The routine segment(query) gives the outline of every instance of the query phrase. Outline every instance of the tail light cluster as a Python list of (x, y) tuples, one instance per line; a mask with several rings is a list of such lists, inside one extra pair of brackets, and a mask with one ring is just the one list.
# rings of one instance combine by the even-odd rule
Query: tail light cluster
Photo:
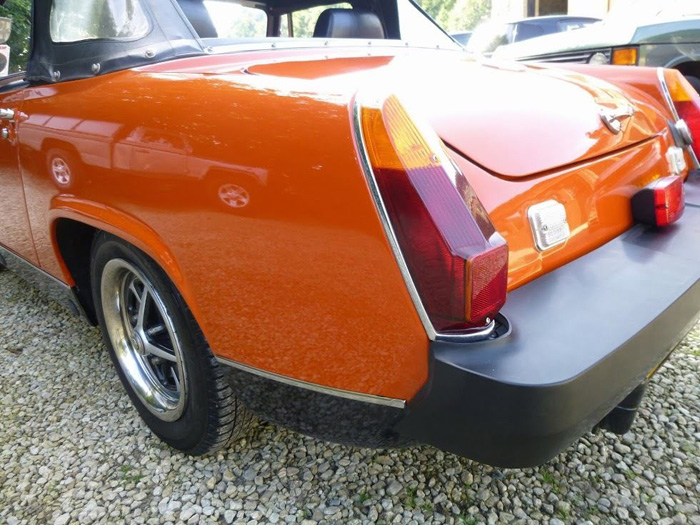
[(685, 123), (677, 127), (683, 136), (684, 135), (683, 139), (691, 146), (696, 156), (700, 158), (700, 95), (683, 76), (680, 72), (673, 70), (666, 70), (664, 74), (666, 85), (678, 118)]
[(362, 107), (359, 117), (367, 154), (386, 215), (422, 304), (434, 330), (439, 333), (451, 333), (486, 326), (505, 303), (507, 282), (508, 250), (506, 243), (496, 231), (486, 211), (463, 174), (452, 163), (442, 142), (430, 126), (423, 125), (410, 115), (396, 96), (392, 94), (376, 107)]

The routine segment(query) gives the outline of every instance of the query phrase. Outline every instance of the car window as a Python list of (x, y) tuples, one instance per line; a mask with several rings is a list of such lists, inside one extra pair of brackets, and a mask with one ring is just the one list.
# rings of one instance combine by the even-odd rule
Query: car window
[(279, 36), (285, 37), (289, 37), (291, 35), (290, 30), (290, 26), (289, 21), (291, 18), (291, 14), (287, 14), (281, 15), (280, 20)]
[(515, 42), (526, 40), (554, 32), (554, 25), (547, 28), (540, 24), (528, 22), (522, 22), (515, 25), (514, 33), (512, 41)]
[(50, 16), (50, 36), (54, 42), (62, 43), (96, 39), (128, 39), (137, 38), (147, 35), (150, 26), (139, 0), (53, 0)]
[(233, 2), (216, 0), (205, 0), (204, 4), (214, 25), (219, 38), (229, 39), (244, 38), (264, 38), (267, 34), (267, 25), (268, 21), (267, 14), (262, 10), (258, 8), (241, 5)]
[(467, 45), (467, 50), (474, 53), (491, 53), (499, 47), (510, 43), (509, 37), (513, 30), (513, 24), (508, 24), (496, 22), (486, 22), (477, 27), (473, 33)]
[(155, 129), (145, 128), (142, 133), (140, 142), (146, 144), (163, 149), (183, 151), (187, 148), (182, 137)]
[(563, 32), (568, 31), (579, 29), (587, 26), (593, 23), (592, 21), (578, 20), (564, 20), (557, 23), (559, 30)]
[(313, 37), (315, 26), (321, 13), (327, 9), (333, 8), (352, 9), (351, 3), (340, 3), (331, 5), (314, 7), (296, 11), (291, 14), (291, 28), (287, 22), (287, 17), (283, 17), (280, 35), (284, 37), (291, 36), (302, 38), (309, 38)]
[(9, 2), (6, 6), (0, 8), (0, 54), (0, 77), (25, 70), (29, 52), (29, 42), (31, 22), (31, 4), (30, 0)]
[(402, 40), (412, 45), (433, 47), (437, 46), (449, 48), (459, 48), (459, 45), (455, 42), (430, 18), (410, 0), (397, 0), (401, 41)]
[(453, 38), (459, 43), (464, 46), (467, 44), (471, 36), (471, 32), (467, 32), (463, 33), (455, 33), (451, 34), (452, 38)]

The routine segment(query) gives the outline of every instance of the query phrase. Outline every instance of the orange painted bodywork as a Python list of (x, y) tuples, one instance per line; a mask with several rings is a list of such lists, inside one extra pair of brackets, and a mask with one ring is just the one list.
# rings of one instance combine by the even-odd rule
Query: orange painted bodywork
[[(587, 65), (567, 63), (557, 64), (556, 70), (564, 70), (574, 72), (583, 75), (591, 75), (622, 88), (629, 94), (633, 94), (636, 100), (643, 100), (654, 108), (667, 119), (671, 119), (673, 115), (663, 99), (658, 79), (658, 68), (646, 67), (631, 68), (624, 66), (615, 66)], [(538, 64), (533, 66), (544, 69), (553, 69), (545, 64)]]
[[(13, 196), (3, 205), (18, 222), (24, 212), (31, 226), (16, 226), (15, 239), (1, 232), (0, 242), (68, 284), (74, 284), (56, 246), (55, 227), (62, 218), (80, 221), (122, 237), (147, 253), (163, 267), (186, 299), (216, 355), (285, 376), (342, 389), (410, 400), (428, 378), (428, 340), (389, 246), (363, 174), (353, 132), (352, 105), (357, 90), (368, 84), (399, 85), (431, 63), (432, 71), (452, 70), (452, 79), (437, 75), (414, 86), (414, 95), (427, 88), (435, 104), (424, 105), (427, 117), (446, 142), (510, 246), (510, 288), (516, 287), (604, 243), (632, 225), (629, 198), (635, 189), (665, 174), (664, 152), (670, 143), (660, 115), (646, 100), (630, 98), (643, 108), (628, 133), (615, 138), (587, 113), (567, 115), (576, 122), (562, 131), (554, 150), (537, 133), (536, 117), (544, 103), (522, 104), (516, 131), (504, 133), (507, 140), (493, 142), (492, 128), (506, 125), (497, 110), (507, 92), (499, 86), (478, 92), (487, 99), (470, 104), (456, 96), (454, 78), (488, 82), (514, 75), (538, 75), (527, 85), (547, 87), (585, 97), (608, 90), (613, 98), (625, 95), (581, 78), (554, 78), (553, 73), (514, 73), (469, 62), (460, 53), (374, 50), (374, 56), (358, 56), (355, 50), (253, 52), (180, 60), (94, 78), (31, 88), (0, 97), (3, 108), (12, 101), (21, 113), (14, 143), (21, 171), (14, 176)], [(554, 197), (566, 206), (572, 230), (570, 241), (545, 255), (535, 250), (526, 215), (529, 205)], [(64, 151), (73, 164), (70, 185), (59, 185), (49, 169), (51, 152)], [(244, 208), (231, 207), (230, 195), (242, 187), (251, 199)], [(516, 134), (520, 153), (509, 157)], [(549, 113), (550, 124), (557, 125), (556, 113)], [(3, 193), (10, 178), (2, 173)]]
[[(255, 77), (242, 74), (212, 78), (202, 75), (173, 75), (128, 71), (99, 78), (26, 89), (18, 140), (28, 208), (40, 264), (48, 272), (66, 281), (70, 279), (59, 261), (52, 231), (59, 218), (78, 220), (118, 235), (145, 251), (165, 269), (191, 307), (213, 349), (218, 355), (283, 375), (338, 388), (409, 399), (427, 379), (427, 339), (386, 240), (357, 159), (346, 102), (289, 89), (283, 92), (255, 87)], [(79, 151), (80, 157), (69, 188), (60, 188), (47, 169), (47, 150)], [(245, 188), (251, 197), (249, 208), (234, 209), (220, 199), (220, 188), (230, 183)]]

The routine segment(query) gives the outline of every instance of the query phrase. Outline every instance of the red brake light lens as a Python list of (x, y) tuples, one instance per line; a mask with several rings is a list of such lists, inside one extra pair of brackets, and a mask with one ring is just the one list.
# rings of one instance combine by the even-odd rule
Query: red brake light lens
[(670, 176), (661, 178), (645, 187), (635, 194), (632, 200), (633, 214), (636, 220), (643, 223), (661, 227), (670, 225), (680, 219), (684, 211), (685, 201), (683, 179), (678, 176)]
[(420, 126), (408, 113), (396, 96), (389, 96), (379, 108), (363, 107), (361, 116), (363, 133), (369, 158), (381, 196), (398, 243), (427, 314), (436, 331), (454, 331), (483, 326), (498, 312), (506, 300), (508, 250), (504, 240), (496, 232), (485, 210), (462, 173), (452, 164), (440, 140), (429, 126)]
[(654, 200), (656, 220), (657, 226), (666, 226), (675, 222), (682, 216), (685, 206), (685, 201), (683, 180), (677, 176), (661, 178), (654, 187)]
[(481, 319), (493, 314), (494, 305), (502, 306), (505, 300), (507, 290), (508, 246), (503, 244), (473, 256), (468, 261), (467, 271), (471, 277), (468, 283), (469, 288), (467, 292), (467, 318)]

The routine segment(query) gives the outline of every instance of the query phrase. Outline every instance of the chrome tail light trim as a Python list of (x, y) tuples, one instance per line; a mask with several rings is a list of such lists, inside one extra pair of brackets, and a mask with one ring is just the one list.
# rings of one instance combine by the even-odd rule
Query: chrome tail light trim
[[(675, 122), (677, 123), (681, 120), (674, 103), (665, 77), (664, 68), (657, 68), (657, 75), (662, 92), (667, 105), (672, 113)], [(693, 149), (692, 144), (684, 147), (690, 156), (695, 169), (700, 169), (700, 162)], [(697, 137), (696, 140), (700, 140)]]
[(361, 113), (362, 105), (357, 95), (352, 102), (352, 110), (353, 126), (356, 145), (359, 153), (361, 166), (382, 225), (403, 278), (418, 315), (430, 340), (434, 341), (465, 342), (481, 341), (490, 338), (497, 324), (493, 320), (485, 327), (454, 334), (444, 333), (437, 333), (426, 311), (400, 248), (391, 222), (376, 181), (366, 148), (361, 123)]

